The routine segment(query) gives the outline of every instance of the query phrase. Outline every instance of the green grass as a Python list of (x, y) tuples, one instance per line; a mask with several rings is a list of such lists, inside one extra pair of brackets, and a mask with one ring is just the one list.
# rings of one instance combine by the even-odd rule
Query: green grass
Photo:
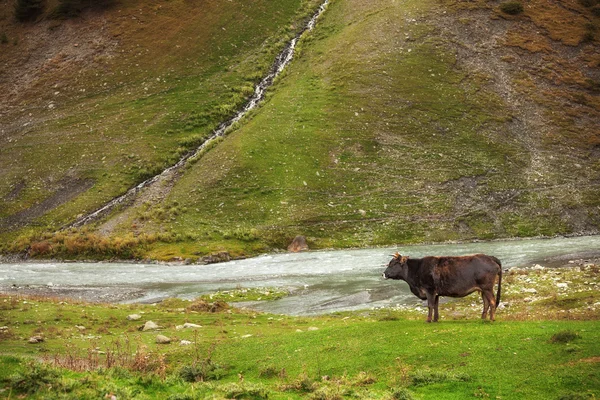
[[(511, 312), (503, 309), (495, 323), (481, 322), (475, 314), (465, 321), (445, 320), (437, 324), (426, 324), (420, 315), (391, 310), (333, 314), (321, 317), (290, 317), (239, 311), (216, 313), (191, 312), (189, 308), (156, 307), (144, 305), (96, 305), (66, 301), (61, 302), (3, 295), (0, 299), (2, 310), (0, 324), (9, 327), (0, 334), (0, 389), (5, 398), (14, 398), (23, 395), (33, 399), (98, 398), (112, 392), (119, 398), (141, 399), (190, 398), (234, 398), (311, 399), (332, 399), (355, 398), (391, 399), (402, 394), (418, 399), (440, 398), (447, 399), (481, 397), (512, 399), (556, 399), (577, 393), (593, 397), (600, 395), (600, 381), (598, 375), (598, 320), (558, 321), (511, 320)], [(139, 332), (138, 327), (149, 319), (163, 327), (158, 333), (171, 337), (173, 344), (155, 345), (156, 332)], [(176, 330), (184, 321), (203, 325), (195, 330)], [(44, 342), (30, 345), (26, 340), (34, 334), (44, 336)], [(143, 315), (140, 321), (128, 321), (126, 316), (135, 312)], [(570, 333), (569, 340), (555, 340), (566, 332)], [(179, 346), (179, 340), (192, 341), (191, 345)]]

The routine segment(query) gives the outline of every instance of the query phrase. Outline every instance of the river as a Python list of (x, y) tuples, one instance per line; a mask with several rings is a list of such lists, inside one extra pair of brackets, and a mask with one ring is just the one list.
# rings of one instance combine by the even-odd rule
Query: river
[(513, 266), (528, 267), (537, 262), (546, 266), (556, 264), (565, 265), (569, 259), (600, 257), (600, 235), (583, 237), (503, 241), (455, 244), (423, 245), (381, 248), (321, 251), (273, 254), (212, 265), (166, 265), (162, 264), (29, 262), (0, 264), (0, 291), (7, 293), (34, 293), (115, 302), (154, 302), (169, 297), (192, 299), (203, 294), (239, 287), (269, 287), (284, 288), (290, 291), (290, 296), (276, 301), (248, 303), (244, 305), (257, 310), (292, 315), (309, 315), (359, 309), (421, 303), (410, 293), (405, 282), (382, 280), (381, 275), (391, 255), (397, 251), (412, 257), (422, 257), (428, 255), (456, 255), (484, 253), (500, 258), (505, 269)]

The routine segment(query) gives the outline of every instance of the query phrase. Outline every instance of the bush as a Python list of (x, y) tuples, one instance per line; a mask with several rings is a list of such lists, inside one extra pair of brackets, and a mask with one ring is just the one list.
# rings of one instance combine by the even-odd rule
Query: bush
[(226, 369), (222, 366), (213, 362), (210, 357), (196, 364), (184, 366), (179, 370), (179, 377), (186, 382), (194, 383), (195, 382), (204, 382), (214, 380), (219, 380), (225, 376), (226, 376)]
[(413, 397), (410, 391), (404, 388), (397, 388), (392, 391), (391, 398), (397, 400), (413, 400)]
[(101, 9), (106, 8), (112, 5), (114, 1), (112, 0), (59, 0), (59, 3), (54, 10), (53, 9), (49, 17), (56, 19), (66, 19), (75, 17), (79, 15), (82, 11), (86, 9), (91, 8)]
[(470, 376), (466, 374), (458, 372), (458, 373), (444, 371), (438, 370), (418, 370), (411, 373), (410, 374), (411, 381), (413, 386), (422, 386), (439, 383), (450, 382), (466, 382), (470, 380)]
[(551, 337), (550, 341), (553, 343), (567, 343), (579, 338), (580, 336), (578, 333), (568, 330), (564, 331), (562, 331), (555, 334)]
[(15, 7), (15, 16), (17, 20), (22, 22), (34, 19), (41, 14), (44, 8), (43, 0), (17, 0)]
[(225, 394), (228, 399), (268, 399), (269, 393), (266, 388), (259, 384), (231, 383), (224, 385), (220, 388)]
[(19, 393), (34, 393), (47, 386), (56, 383), (60, 375), (59, 375), (58, 371), (40, 363), (34, 362), (30, 362), (24, 372), (15, 374), (9, 378), (12, 389)]
[(519, 14), (523, 12), (523, 6), (520, 2), (516, 1), (509, 1), (501, 4), (500, 5), (500, 10), (505, 13), (511, 15), (515, 15)]

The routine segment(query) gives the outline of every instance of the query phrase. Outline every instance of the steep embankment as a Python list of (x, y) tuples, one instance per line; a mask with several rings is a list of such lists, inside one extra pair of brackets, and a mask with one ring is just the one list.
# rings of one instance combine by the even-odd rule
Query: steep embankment
[[(247, 254), (272, 247), (284, 247), (296, 233), (308, 236), (312, 247), (396, 244), (398, 242), (546, 235), (599, 230), (600, 184), (598, 8), (588, 1), (527, 2), (521, 14), (510, 15), (500, 10), (501, 2), (391, 1), (336, 0), (331, 2), (317, 29), (300, 43), (300, 53), (269, 95), (266, 102), (215, 148), (189, 167), (178, 181), (161, 193), (159, 202), (151, 198), (89, 229), (121, 238), (131, 233), (153, 235), (140, 241), (150, 245), (138, 254), (168, 259), (176, 255), (191, 258), (218, 250)], [(153, 154), (152, 168), (165, 164), (169, 147), (191, 135), (204, 136), (217, 114), (208, 112), (232, 93), (222, 89), (228, 79), (247, 85), (248, 57), (255, 55), (262, 41), (256, 39), (255, 47), (233, 45), (242, 41), (234, 16), (218, 26), (231, 36), (220, 37), (229, 59), (221, 55), (201, 59), (213, 63), (191, 81), (181, 79), (169, 89), (130, 102), (114, 100), (134, 86), (103, 89), (106, 79), (98, 80), (105, 102), (92, 95), (87, 114), (75, 110), (70, 118), (57, 118), (65, 131), (78, 130), (90, 142), (111, 146), (112, 164), (92, 152), (77, 154), (77, 160), (97, 157), (94, 172), (68, 178), (80, 185), (83, 195), (37, 220), (45, 227), (72, 220), (77, 213), (90, 211), (140, 177), (131, 172), (137, 165), (145, 171), (140, 154)], [(3, 170), (9, 181), (1, 190), (8, 206), (0, 216), (4, 221), (52, 195), (40, 189), (33, 195), (34, 174), (47, 175), (47, 169), (11, 167)], [(43, 158), (57, 155), (41, 147), (22, 165), (55, 165)], [(142, 93), (159, 85), (153, 68), (139, 74)], [(65, 239), (48, 238), (39, 249), (48, 253), (65, 251)], [(85, 127), (73, 121), (89, 114), (97, 104), (103, 110)], [(195, 100), (206, 113), (187, 114), (181, 109)], [(139, 58), (154, 60), (158, 53), (149, 45)], [(183, 57), (175, 52), (168, 60), (179, 66)], [(21, 165), (15, 156), (3, 156), (2, 161)], [(221, 16), (239, 13), (239, 7), (223, 10)], [(143, 145), (156, 151), (128, 153)], [(171, 46), (178, 40), (166, 37), (164, 46)], [(293, 6), (278, 22), (291, 18)], [(129, 124), (116, 117), (126, 112)], [(15, 135), (24, 139), (43, 135)], [(25, 120), (14, 124), (17, 133)], [(60, 174), (52, 179), (60, 187)], [(55, 144), (62, 149), (72, 142)], [(69, 166), (68, 157), (57, 157)]]

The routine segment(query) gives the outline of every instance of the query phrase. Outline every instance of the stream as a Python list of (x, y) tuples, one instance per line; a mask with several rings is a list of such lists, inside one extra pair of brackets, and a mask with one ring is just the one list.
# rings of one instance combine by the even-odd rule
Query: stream
[(397, 247), (270, 254), (248, 259), (208, 265), (167, 265), (163, 264), (30, 262), (0, 264), (0, 292), (11, 293), (38, 294), (110, 302), (132, 302), (153, 303), (169, 297), (190, 299), (220, 290), (239, 288), (262, 288), (273, 287), (287, 289), (291, 295), (275, 301), (243, 303), (245, 307), (278, 314), (299, 315), (313, 315), (340, 311), (420, 304), (420, 300), (411, 294), (406, 283), (399, 281), (383, 280), (381, 275), (392, 254), (398, 251), (413, 258), (429, 255), (457, 255), (484, 253), (498, 257), (502, 262), (504, 269), (516, 266), (530, 267), (537, 263), (546, 266), (568, 265), (568, 260), (600, 257), (600, 236), (502, 241), (454, 244), (418, 245)]

